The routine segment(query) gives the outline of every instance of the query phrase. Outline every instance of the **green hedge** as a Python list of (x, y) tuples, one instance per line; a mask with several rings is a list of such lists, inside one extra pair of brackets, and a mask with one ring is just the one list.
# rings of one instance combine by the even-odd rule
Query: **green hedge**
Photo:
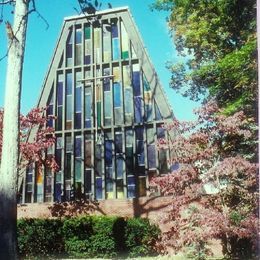
[(118, 217), (96, 216), (84, 216), (84, 217), (57, 219), (22, 219), (18, 221), (18, 243), (19, 253), (22, 258), (27, 257), (34, 257), (34, 256), (46, 258), (55, 256), (58, 257), (97, 258), (130, 257), (155, 255), (154, 245), (160, 233), (158, 226), (153, 225), (146, 219), (137, 218), (127, 219)]

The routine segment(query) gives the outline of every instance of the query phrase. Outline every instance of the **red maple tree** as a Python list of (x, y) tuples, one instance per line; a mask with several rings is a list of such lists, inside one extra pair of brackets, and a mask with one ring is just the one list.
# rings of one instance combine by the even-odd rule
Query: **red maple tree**
[(171, 229), (163, 234), (160, 249), (165, 250), (169, 246), (174, 248), (176, 252), (187, 249), (196, 258), (201, 259), (212, 252), (207, 243), (213, 239), (221, 240), (224, 254), (230, 256), (246, 258), (253, 256), (257, 238), (257, 206), (258, 196), (257, 165), (246, 158), (252, 155), (243, 148), (254, 138), (254, 132), (249, 121), (241, 111), (231, 116), (224, 115), (215, 102), (211, 101), (196, 112), (198, 116), (197, 121), (192, 123), (175, 120), (170, 124), (164, 125), (165, 130), (179, 132), (171, 139), (160, 139), (158, 143), (159, 149), (168, 149), (172, 151), (170, 164), (179, 164), (179, 168), (172, 171), (170, 175), (154, 178), (151, 185), (158, 185), (163, 195), (169, 195), (173, 197), (172, 203), (165, 215), (164, 221), (171, 223)]
[[(49, 117), (44, 116), (45, 112), (47, 108), (34, 108), (25, 116), (21, 115), (20, 118), (20, 167), (24, 167), (31, 163), (36, 163), (40, 166), (43, 165), (50, 168), (54, 171), (58, 171), (58, 166), (53, 155), (46, 155), (46, 150), (54, 146), (56, 139), (54, 133), (54, 128), (46, 127), (47, 120), (53, 120), (54, 117), (47, 116)], [(3, 138), (3, 124), (4, 110), (0, 108), (0, 159), (1, 157)], [(28, 137), (31, 130), (36, 130), (36, 135), (30, 140)]]

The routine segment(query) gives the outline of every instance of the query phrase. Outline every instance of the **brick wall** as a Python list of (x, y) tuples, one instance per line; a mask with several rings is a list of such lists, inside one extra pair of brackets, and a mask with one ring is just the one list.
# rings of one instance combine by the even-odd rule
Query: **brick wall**
[(94, 202), (89, 202), (79, 201), (75, 202), (53, 203), (36, 203), (22, 204), (18, 205), (18, 218), (48, 218), (66, 216), (74, 216), (86, 214), (113, 215), (125, 217), (131, 217), (135, 216), (146, 217), (154, 221), (161, 219), (163, 212), (166, 210), (172, 199), (171, 197), (141, 197), (143, 198), (129, 199), (112, 199)]

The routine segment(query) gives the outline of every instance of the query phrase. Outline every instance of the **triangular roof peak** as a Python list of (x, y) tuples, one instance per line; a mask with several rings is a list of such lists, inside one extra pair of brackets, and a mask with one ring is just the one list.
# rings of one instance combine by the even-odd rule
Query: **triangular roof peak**
[(87, 17), (92, 17), (98, 15), (102, 15), (112, 13), (120, 12), (125, 11), (129, 11), (129, 7), (127, 6), (123, 6), (125, 7), (120, 7), (107, 9), (98, 11), (94, 14), (82, 14), (78, 15), (70, 16), (64, 18), (64, 21), (68, 21), (77, 19)]

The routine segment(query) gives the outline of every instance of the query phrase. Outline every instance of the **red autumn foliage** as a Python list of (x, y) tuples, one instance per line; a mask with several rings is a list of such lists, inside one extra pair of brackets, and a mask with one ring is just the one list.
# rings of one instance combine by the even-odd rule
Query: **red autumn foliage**
[(257, 225), (258, 221), (257, 214), (258, 186), (257, 173), (258, 166), (247, 159), (248, 152), (243, 151), (244, 144), (252, 141), (254, 137), (254, 132), (242, 111), (226, 117), (213, 100), (197, 111), (198, 119), (195, 123), (180, 122), (175, 119), (173, 123), (163, 126), (169, 131), (176, 132), (167, 140), (160, 139), (158, 145), (160, 149), (170, 149), (172, 153), (170, 164), (179, 163), (179, 169), (175, 170), (170, 175), (154, 178), (150, 184), (159, 186), (161, 194), (173, 196), (172, 203), (165, 215), (164, 221), (171, 223), (172, 229), (165, 233), (159, 246), (162, 252), (170, 246), (177, 252), (186, 247), (193, 248), (197, 255), (203, 253), (210, 254), (207, 244), (211, 239), (221, 239), (223, 247), (223, 252), (227, 255), (237, 257), (244, 257), (252, 256), (257, 240)]
[[(58, 166), (54, 158), (54, 156), (50, 155), (46, 156), (45, 153), (47, 149), (52, 147), (55, 144), (56, 140), (54, 133), (54, 129), (49, 127), (45, 127), (48, 119), (51, 119), (44, 116), (46, 108), (35, 108), (30, 111), (26, 116), (21, 115), (20, 118), (20, 162), (22, 163), (21, 167), (30, 163), (37, 163), (39, 166), (44, 165), (50, 168), (54, 171), (58, 171)], [(0, 159), (1, 157), (2, 148), (3, 128), (3, 122), (4, 110), (0, 108)], [(32, 140), (28, 140), (29, 132), (36, 130), (36, 135)]]

